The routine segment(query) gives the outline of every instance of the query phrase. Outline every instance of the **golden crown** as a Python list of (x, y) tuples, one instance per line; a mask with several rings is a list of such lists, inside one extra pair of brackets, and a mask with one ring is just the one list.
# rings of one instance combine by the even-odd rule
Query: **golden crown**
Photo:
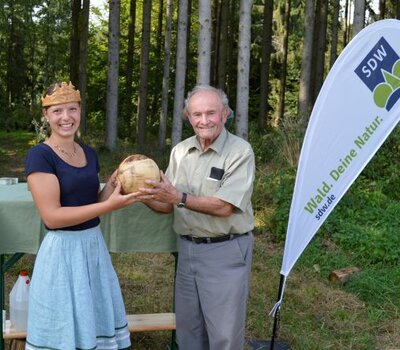
[(54, 105), (72, 102), (80, 102), (81, 100), (80, 94), (79, 90), (76, 90), (73, 84), (70, 82), (67, 84), (66, 82), (62, 82), (61, 85), (57, 84), (55, 86), (53, 93), (49, 95), (46, 94), (42, 99), (41, 97), (42, 107), (46, 107)]

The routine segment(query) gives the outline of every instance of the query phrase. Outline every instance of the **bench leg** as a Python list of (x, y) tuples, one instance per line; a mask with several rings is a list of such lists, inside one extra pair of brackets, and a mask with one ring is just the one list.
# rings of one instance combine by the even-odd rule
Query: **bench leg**
[(178, 343), (177, 345), (176, 338), (176, 332), (174, 329), (172, 332), (171, 338), (171, 342), (169, 346), (167, 346), (167, 350), (179, 350)]

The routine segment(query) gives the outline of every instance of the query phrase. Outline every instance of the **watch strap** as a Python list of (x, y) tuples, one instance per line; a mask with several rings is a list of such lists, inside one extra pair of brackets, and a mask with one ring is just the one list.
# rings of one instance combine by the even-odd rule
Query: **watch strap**
[(188, 193), (183, 192), (182, 195), (181, 201), (176, 205), (180, 208), (182, 208), (186, 206), (187, 194)]

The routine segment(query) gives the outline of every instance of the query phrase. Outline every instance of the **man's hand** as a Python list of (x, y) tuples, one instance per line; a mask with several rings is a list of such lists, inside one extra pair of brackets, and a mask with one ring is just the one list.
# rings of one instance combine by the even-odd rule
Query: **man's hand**
[(163, 203), (174, 204), (179, 203), (180, 199), (181, 199), (182, 193), (177, 190), (171, 183), (162, 171), (160, 173), (161, 180), (160, 182), (152, 180), (146, 180), (146, 183), (152, 186), (152, 188), (140, 188), (139, 190), (142, 194), (141, 198), (146, 199), (155, 200)]

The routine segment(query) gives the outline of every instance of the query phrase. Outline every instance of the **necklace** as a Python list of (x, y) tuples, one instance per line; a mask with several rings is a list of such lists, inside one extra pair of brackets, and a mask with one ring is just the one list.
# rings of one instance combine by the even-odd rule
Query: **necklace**
[(76, 154), (76, 147), (74, 142), (73, 147), (73, 152), (68, 152), (59, 146), (58, 144), (54, 145), (54, 149), (55, 148), (63, 154), (69, 157), (69, 158), (73, 158)]

